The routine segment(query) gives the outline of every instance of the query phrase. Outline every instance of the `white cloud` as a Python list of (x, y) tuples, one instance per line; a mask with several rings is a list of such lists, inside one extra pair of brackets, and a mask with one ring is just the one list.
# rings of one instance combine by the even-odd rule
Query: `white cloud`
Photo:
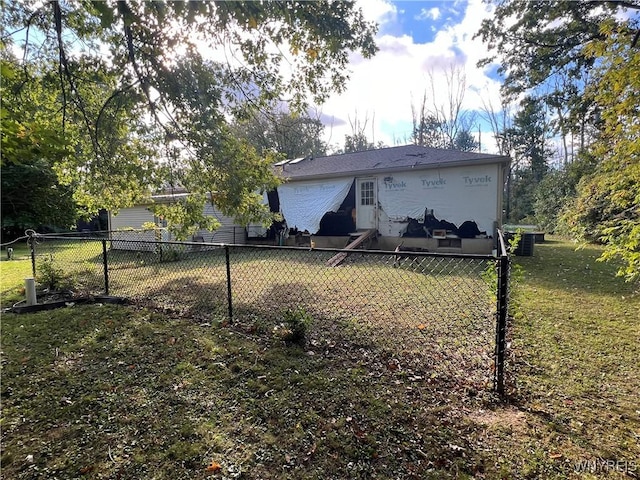
[[(484, 102), (499, 105), (499, 84), (484, 73), (490, 68), (480, 69), (475, 64), (488, 54), (486, 47), (480, 40), (472, 38), (480, 27), (481, 20), (489, 15), (491, 9), (481, 0), (470, 0), (460, 23), (450, 24), (437, 33), (432, 42), (418, 44), (408, 35), (397, 31), (397, 10), (393, 4), (380, 0), (360, 0), (366, 17), (381, 23), (377, 41), (380, 50), (372, 59), (362, 60), (351, 65), (352, 74), (346, 91), (340, 95), (334, 95), (320, 108), (324, 118), (334, 118), (333, 128), (327, 127), (326, 137), (333, 145), (342, 146), (345, 135), (351, 133), (348, 118), (353, 120), (356, 110), (361, 121), (368, 115), (367, 135), (390, 145), (409, 137), (411, 129), (411, 100), (421, 98), (424, 91), (431, 92), (430, 73), (432, 71), (437, 94), (446, 95), (446, 83), (444, 73), (452, 64), (462, 67), (466, 73), (467, 91), (463, 108), (470, 110), (481, 110)], [(492, 151), (494, 142), (487, 142), (491, 134), (487, 131), (482, 132), (483, 151)]]
[(429, 9), (424, 8), (422, 9), (421, 10), (420, 14), (416, 16), (417, 21), (418, 20), (425, 20), (429, 19), (433, 20), (437, 20), (441, 17), (441, 13), (440, 9), (436, 7), (433, 7)]

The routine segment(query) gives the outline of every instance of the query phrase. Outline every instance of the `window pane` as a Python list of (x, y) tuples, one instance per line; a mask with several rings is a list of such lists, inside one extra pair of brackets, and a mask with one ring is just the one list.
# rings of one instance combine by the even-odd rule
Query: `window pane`
[(360, 183), (360, 187), (361, 205), (374, 205), (374, 181), (364, 181)]

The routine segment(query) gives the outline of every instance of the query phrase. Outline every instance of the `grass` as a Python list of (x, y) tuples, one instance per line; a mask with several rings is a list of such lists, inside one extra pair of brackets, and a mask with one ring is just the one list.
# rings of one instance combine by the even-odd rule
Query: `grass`
[[(463, 472), (470, 467), (457, 449), (462, 440), (458, 434), (465, 429), (463, 418), (450, 407), (455, 396), (440, 390), (389, 357), (377, 356), (377, 352), (348, 343), (326, 342), (306, 349), (286, 345), (268, 332), (260, 334), (175, 320), (143, 309), (83, 306), (65, 310), (21, 316), (6, 315), (3, 321), (3, 436), (3, 473), (12, 478), (112, 478), (205, 478), (208, 463), (219, 462), (225, 478), (388, 478), (396, 474), (406, 478), (436, 478), (452, 469)], [(24, 460), (33, 454), (33, 463)]]
[(513, 402), (524, 415), (526, 430), (531, 433), (513, 445), (518, 456), (529, 460), (527, 467), (539, 475), (553, 475), (555, 466), (583, 459), (619, 460), (624, 465), (633, 462), (633, 474), (637, 476), (640, 471), (640, 404), (637, 399), (640, 388), (640, 323), (638, 315), (640, 304), (638, 285), (629, 284), (614, 276), (617, 266), (596, 261), (602, 251), (598, 246), (588, 246), (576, 252), (574, 244), (552, 236), (551, 242), (535, 246), (535, 256), (517, 258), (525, 271), (517, 301), (520, 313), (514, 321), (513, 337), (516, 380)]
[[(304, 306), (314, 322), (306, 346), (287, 345), (272, 329), (281, 322), (278, 309), (249, 316), (231, 327), (223, 327), (225, 317), (214, 312), (205, 319), (186, 318), (140, 307), (81, 306), (29, 315), (2, 315), (2, 471), (5, 478), (243, 478), (247, 479), (416, 478), (626, 478), (621, 471), (574, 472), (576, 462), (598, 459), (619, 461), (616, 468), (629, 470), (640, 463), (640, 409), (636, 398), (640, 385), (638, 368), (640, 328), (637, 316), (640, 300), (633, 286), (613, 277), (616, 266), (595, 262), (600, 250), (594, 246), (576, 252), (572, 244), (554, 239), (535, 248), (535, 256), (516, 259), (524, 270), (511, 332), (510, 397), (506, 404), (476, 389), (459, 389), (433, 373), (427, 355), (421, 365), (409, 362), (398, 347), (395, 352), (367, 339), (371, 334), (386, 335), (374, 326), (364, 332), (346, 317), (327, 325), (321, 306), (327, 297), (318, 297), (318, 307)], [(254, 275), (261, 258), (254, 258), (235, 274)], [(372, 301), (356, 288), (344, 302)], [(371, 308), (369, 315), (385, 316), (388, 310)], [(395, 275), (412, 274), (401, 269)]]
[(14, 252), (13, 260), (8, 260), (4, 249), (1, 253), (0, 260), (0, 302), (2, 306), (9, 306), (24, 298), (24, 279), (28, 277), (33, 277), (32, 266), (30, 256), (30, 252), (26, 244), (20, 243), (13, 244)]
[[(326, 263), (335, 252), (246, 248), (231, 248), (230, 267), (234, 324), (271, 329), (279, 322), (272, 320), (273, 312), (303, 308), (315, 319), (311, 328), (319, 332), (345, 328), (358, 335), (363, 343), (374, 343), (383, 350), (397, 352), (401, 343), (403, 361), (423, 364), (419, 368), (429, 370), (429, 376), (456, 378), (456, 387), (461, 389), (486, 390), (491, 388), (492, 376), (495, 299), (483, 274), (488, 264), (484, 259), (404, 258), (397, 262), (395, 256), (352, 254), (339, 268), (329, 268)], [(163, 252), (112, 250), (108, 252), (109, 294), (129, 297), (138, 304), (213, 323), (228, 314), (228, 289), (224, 248), (192, 252), (180, 245), (163, 246)], [(56, 241), (45, 239), (37, 246), (40, 281), (42, 265), (50, 265), (52, 270), (69, 275), (89, 293), (103, 293), (102, 272), (102, 245), (101, 241), (79, 242), (74, 240)]]
[[(79, 293), (85, 294), (92, 293), (103, 293), (102, 248), (101, 242), (85, 242), (68, 239), (62, 242), (52, 241), (41, 237), (36, 247), (36, 278), (41, 290), (47, 286), (45, 280), (56, 280), (61, 284), (74, 289)], [(8, 260), (4, 255), (0, 260), (0, 304), (4, 307), (10, 306), (24, 299), (24, 278), (33, 277), (33, 273), (30, 250), (25, 243), (20, 242), (13, 245), (14, 251), (14, 260)], [(54, 267), (46, 270), (42, 267), (46, 265)]]

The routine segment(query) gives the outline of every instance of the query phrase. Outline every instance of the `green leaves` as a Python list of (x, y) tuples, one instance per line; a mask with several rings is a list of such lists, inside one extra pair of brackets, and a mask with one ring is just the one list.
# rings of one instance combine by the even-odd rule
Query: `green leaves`
[(637, 93), (640, 89), (640, 50), (631, 47), (631, 38), (638, 25), (638, 21), (619, 27), (613, 27), (611, 21), (602, 25), (601, 32), (607, 37), (603, 40), (591, 43), (586, 50), (589, 55), (599, 58), (596, 80), (592, 85), (593, 95), (601, 114), (602, 122), (600, 135), (591, 147), (594, 156), (602, 159), (599, 169), (580, 184), (577, 199), (571, 212), (577, 216), (573, 230), (585, 237), (593, 236), (605, 243), (606, 248), (602, 258), (606, 260), (619, 259), (623, 262), (618, 274), (631, 281), (640, 279), (640, 126), (638, 122), (640, 103)]
[(568, 226), (573, 235), (583, 240), (604, 242), (606, 247), (603, 259), (617, 259), (623, 262), (620, 274), (631, 280), (640, 278), (638, 266), (640, 210), (640, 126), (638, 119), (640, 112), (640, 49), (631, 47), (640, 27), (638, 15), (628, 15), (629, 9), (638, 10), (638, 4), (631, 2), (530, 2), (523, 0), (496, 1), (495, 16), (484, 21), (478, 35), (495, 51), (495, 56), (484, 60), (484, 66), (496, 60), (501, 63), (500, 72), (505, 74), (504, 94), (511, 97), (534, 91), (555, 114), (554, 123), (565, 141), (565, 163), (570, 160), (566, 147), (567, 139), (579, 139), (577, 151), (588, 166), (594, 160), (597, 166), (581, 172), (581, 168), (565, 168), (564, 172), (544, 183), (538, 193), (538, 213), (551, 224), (556, 222), (557, 213), (561, 210), (560, 221)]
[(51, 166), (72, 154), (71, 143), (56, 127), (57, 113), (47, 86), (46, 79), (38, 75), (33, 75), (28, 83), (22, 85), (17, 64), (8, 56), (0, 61), (3, 78), (1, 89), (3, 101), (0, 110), (2, 185), (1, 192), (2, 214), (2, 228), (4, 233), (22, 233), (25, 228), (33, 228), (44, 225), (70, 227), (76, 220), (76, 208), (71, 196), (71, 189), (60, 184)]
[(322, 138), (324, 127), (320, 121), (303, 114), (298, 115), (294, 113), (280, 111), (275, 107), (267, 111), (259, 112), (251, 118), (235, 122), (231, 128), (235, 135), (246, 140), (257, 149), (259, 153), (274, 152), (282, 155), (286, 158), (291, 159), (308, 156), (325, 156), (327, 147)]
[[(369, 57), (375, 53), (375, 26), (365, 21), (361, 11), (351, 2), (181, 2), (113, 1), (53, 2), (42, 5), (34, 0), (9, 5), (2, 21), (4, 32), (29, 28), (23, 65), (13, 70), (23, 84), (30, 79), (24, 74), (32, 68), (51, 80), (49, 87), (57, 111), (52, 125), (58, 138), (64, 138), (74, 154), (55, 157), (52, 166), (62, 182), (74, 188), (74, 199), (89, 212), (102, 208), (118, 210), (150, 196), (151, 192), (178, 180), (201, 204), (209, 194), (221, 210), (244, 221), (268, 219), (267, 213), (259, 200), (259, 193), (274, 187), (277, 181), (270, 171), (271, 155), (258, 156), (253, 148), (236, 140), (227, 129), (232, 118), (250, 118), (258, 110), (277, 101), (284, 101), (295, 111), (302, 111), (310, 101), (320, 102), (333, 91), (343, 89), (348, 76), (349, 53)], [(181, 229), (200, 224), (191, 204), (166, 215)], [(3, 149), (10, 153), (18, 150), (17, 141), (25, 136), (18, 126), (3, 120)], [(55, 146), (39, 123), (37, 128), (24, 124), (26, 131), (39, 133), (44, 140), (30, 144)], [(29, 103), (22, 97), (16, 112)], [(280, 53), (298, 50), (298, 56)], [(171, 151), (180, 152), (170, 159)]]

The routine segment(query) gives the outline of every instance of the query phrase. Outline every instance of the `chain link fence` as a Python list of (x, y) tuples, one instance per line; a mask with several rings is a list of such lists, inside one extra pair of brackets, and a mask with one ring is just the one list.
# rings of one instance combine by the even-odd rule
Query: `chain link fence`
[[(247, 332), (268, 334), (282, 326), (288, 312), (301, 312), (312, 320), (307, 336), (310, 348), (327, 349), (338, 343), (380, 355), (418, 379), (476, 391), (491, 388), (503, 393), (509, 270), (509, 260), (503, 242), (498, 256), (328, 249), (218, 244), (201, 242), (168, 242), (131, 239), (113, 232), (79, 237), (36, 235), (30, 238), (36, 280), (42, 285), (67, 288), (76, 294), (120, 296), (149, 307), (159, 308), (204, 322), (229, 322)], [(331, 266), (331, 259), (343, 253), (349, 254), (336, 266)]]

